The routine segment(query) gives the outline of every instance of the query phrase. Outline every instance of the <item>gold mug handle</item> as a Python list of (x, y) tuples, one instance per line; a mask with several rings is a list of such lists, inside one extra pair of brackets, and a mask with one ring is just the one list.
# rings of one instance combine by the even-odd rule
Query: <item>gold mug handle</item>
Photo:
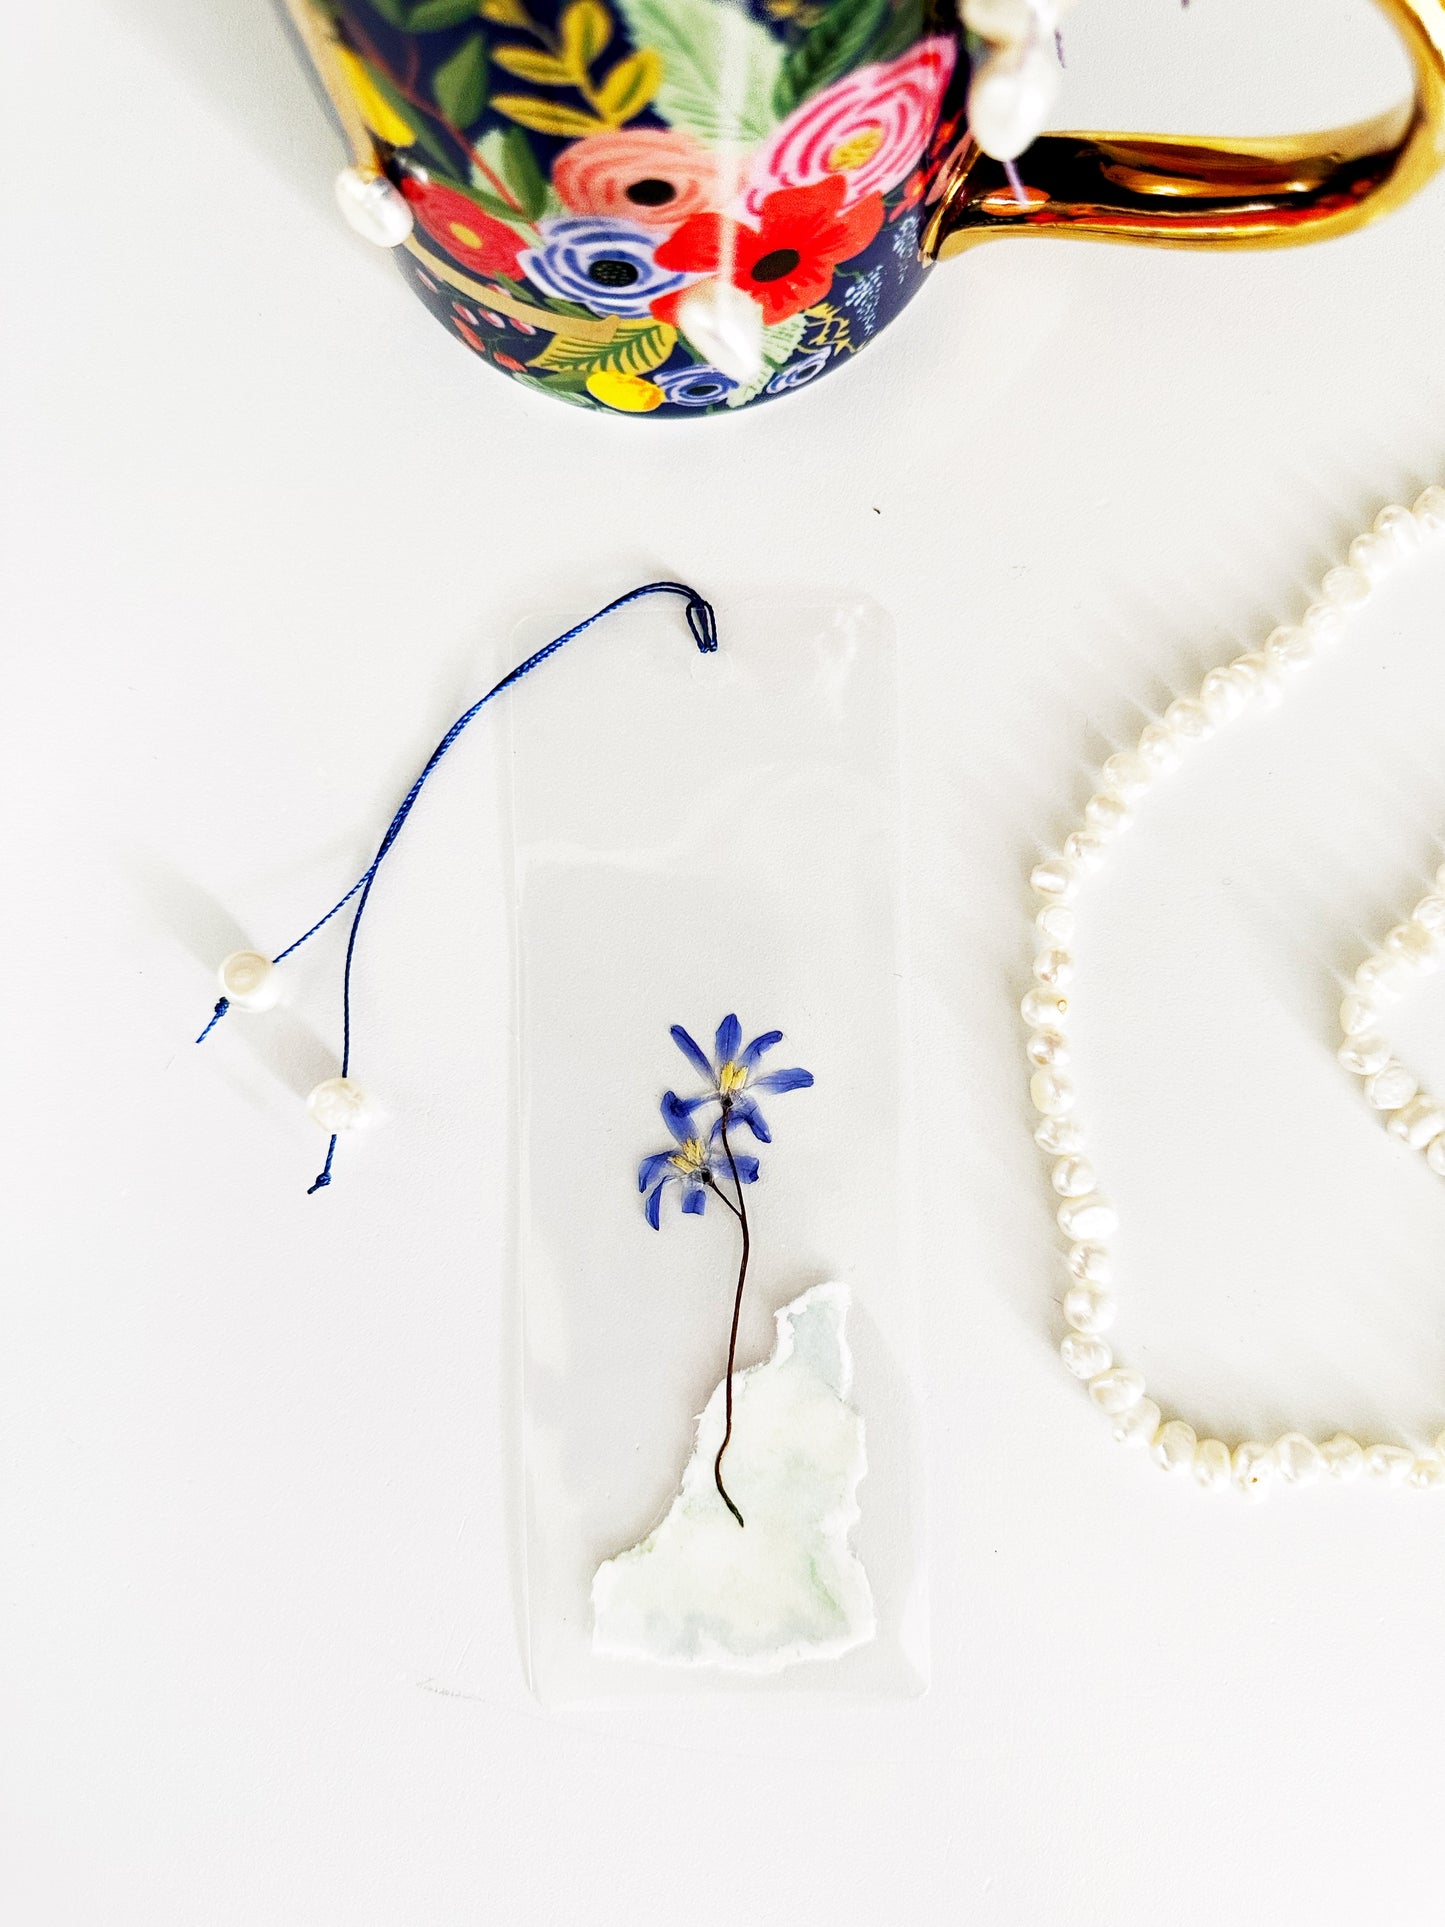
[(1020, 232), (1172, 246), (1264, 247), (1300, 244), (1341, 234), (1405, 202), (1445, 161), (1445, 0), (1376, 0), (1403, 38), (1415, 74), (1414, 98), (1388, 113), (1345, 128), (1290, 137), (1224, 141), (1215, 137), (1063, 132), (1038, 137), (1021, 164), (1028, 183), (1021, 201), (998, 164), (970, 145), (957, 162), (920, 238), (929, 258), (945, 258), (995, 236)]

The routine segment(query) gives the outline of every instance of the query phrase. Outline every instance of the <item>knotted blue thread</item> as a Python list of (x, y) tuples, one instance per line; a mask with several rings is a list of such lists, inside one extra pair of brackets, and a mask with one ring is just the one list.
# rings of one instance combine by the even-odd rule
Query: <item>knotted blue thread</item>
[[(353, 886), (320, 919), (270, 961), (277, 965), (324, 928), (352, 899), (359, 896), (349, 932), (343, 972), (341, 1076), (348, 1076), (351, 1056), (351, 977), (360, 924), (378, 871), (430, 776), (460, 735), (485, 706), (603, 618), (643, 598), (660, 593), (674, 594), (685, 598), (687, 624), (701, 654), (715, 653), (718, 647), (716, 616), (712, 605), (689, 585), (661, 580), (637, 588), (600, 609), (547, 644), (509, 672), (450, 726), (398, 807), (369, 866)], [(338, 1136), (331, 1134), (323, 1168), (308, 1190), (308, 1196), (330, 1185)], [(229, 1000), (223, 996), (196, 1042), (202, 1043), (228, 1011)]]

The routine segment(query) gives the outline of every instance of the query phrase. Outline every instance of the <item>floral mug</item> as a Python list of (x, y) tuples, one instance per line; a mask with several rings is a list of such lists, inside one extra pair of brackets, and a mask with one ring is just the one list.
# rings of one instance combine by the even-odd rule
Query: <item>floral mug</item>
[(1391, 115), (1327, 134), (1227, 143), (1207, 138), (1058, 133), (1036, 140), (1015, 171), (985, 156), (967, 134), (967, 85), (976, 44), (959, 25), (950, 0), (286, 0), (353, 150), (337, 193), (354, 227), (395, 250), (403, 272), (431, 311), (477, 356), (538, 391), (602, 411), (679, 417), (733, 410), (795, 391), (848, 360), (914, 296), (934, 260), (996, 235), (1025, 232), (1171, 244), (1282, 245), (1339, 233), (1406, 199), (1445, 159), (1445, 0), (1377, 0), (1404, 38), (1415, 70), (1415, 97)]

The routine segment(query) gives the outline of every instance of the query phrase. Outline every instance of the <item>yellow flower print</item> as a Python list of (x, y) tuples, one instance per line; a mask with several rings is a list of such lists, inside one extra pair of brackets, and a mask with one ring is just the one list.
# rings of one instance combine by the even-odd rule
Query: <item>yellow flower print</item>
[(607, 406), (625, 412), (645, 413), (657, 408), (665, 399), (663, 390), (655, 383), (649, 380), (604, 369), (595, 371), (587, 379), (586, 388), (593, 397)]
[(377, 137), (393, 147), (409, 147), (416, 139), (415, 130), (384, 97), (363, 61), (347, 47), (335, 46), (334, 53), (364, 123)]

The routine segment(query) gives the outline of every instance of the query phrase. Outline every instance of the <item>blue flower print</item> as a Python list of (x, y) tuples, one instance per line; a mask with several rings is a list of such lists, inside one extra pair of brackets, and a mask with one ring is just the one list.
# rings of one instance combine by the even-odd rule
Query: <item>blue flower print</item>
[[(638, 1190), (647, 1194), (645, 1209), (649, 1225), (659, 1230), (662, 1195), (667, 1184), (677, 1182), (682, 1186), (682, 1210), (689, 1215), (703, 1215), (708, 1191), (716, 1185), (718, 1174), (730, 1179), (732, 1170), (725, 1152), (713, 1149), (709, 1139), (699, 1135), (693, 1117), (696, 1105), (685, 1103), (669, 1091), (662, 1101), (661, 1113), (676, 1142), (673, 1148), (646, 1157), (639, 1168)], [(738, 1179), (743, 1185), (756, 1182), (760, 1172), (757, 1158), (734, 1154)]]
[(825, 346), (801, 357), (782, 369), (767, 385), (767, 393), (780, 394), (809, 382), (822, 372), (832, 351)]
[(695, 276), (661, 269), (654, 260), (657, 232), (623, 220), (590, 216), (544, 221), (541, 229), (545, 245), (520, 254), (520, 267), (533, 284), (551, 298), (581, 303), (597, 314), (630, 317), (648, 316), (653, 301), (686, 285)]
[(781, 1030), (762, 1033), (741, 1049), (742, 1030), (736, 1014), (727, 1015), (717, 1029), (712, 1060), (681, 1025), (671, 1026), (671, 1036), (691, 1065), (710, 1082), (711, 1091), (685, 1106), (690, 1114), (715, 1101), (720, 1105), (721, 1115), (713, 1129), (716, 1136), (723, 1115), (731, 1122), (744, 1123), (759, 1142), (771, 1143), (771, 1133), (752, 1093), (760, 1092), (781, 1093), (814, 1085), (813, 1074), (802, 1068), (789, 1068), (757, 1074), (760, 1059), (783, 1039)]
[(722, 402), (738, 387), (738, 383), (722, 371), (709, 365), (693, 366), (654, 373), (651, 378), (663, 391), (668, 401), (682, 407), (703, 408)]

